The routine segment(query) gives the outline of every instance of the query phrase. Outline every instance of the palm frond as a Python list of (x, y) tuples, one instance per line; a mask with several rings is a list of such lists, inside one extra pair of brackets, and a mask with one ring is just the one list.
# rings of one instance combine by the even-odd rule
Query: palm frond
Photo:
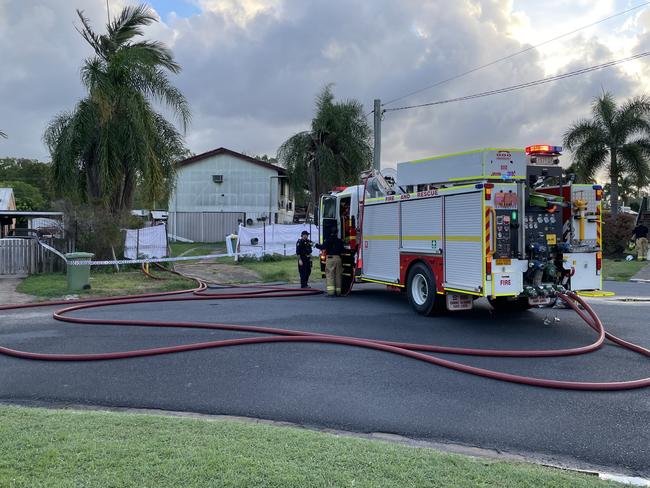
[(191, 113), (188, 101), (180, 91), (172, 85), (162, 71), (154, 68), (147, 67), (134, 71), (132, 80), (136, 89), (146, 96), (161, 102), (169, 107), (177, 117), (184, 132), (191, 119)]
[(600, 169), (606, 165), (609, 154), (609, 150), (603, 146), (592, 146), (588, 145), (581, 146), (574, 154), (574, 163), (578, 173), (580, 175), (585, 179), (593, 180)]
[(124, 48), (130, 61), (134, 64), (140, 64), (144, 66), (151, 67), (161, 66), (175, 74), (181, 72), (181, 66), (175, 61), (171, 52), (163, 43), (156, 41), (140, 41), (142, 42), (133, 43)]
[(645, 140), (642, 145), (634, 142), (627, 143), (620, 147), (619, 152), (620, 161), (622, 169), (636, 182), (643, 186), (650, 182), (650, 165), (644, 151), (643, 145), (648, 145), (650, 141)]
[(93, 49), (98, 56), (105, 58), (105, 55), (103, 47), (103, 42), (100, 36), (93, 31), (88, 18), (84, 16), (84, 11), (77, 9), (76, 11), (79, 18), (83, 26), (81, 30), (76, 28), (81, 35)]
[(601, 96), (595, 99), (592, 105), (592, 109), (594, 117), (594, 121), (603, 128), (610, 134), (612, 133), (617, 113), (617, 109), (616, 102), (612, 94), (608, 92), (604, 92)]
[(650, 113), (650, 98), (643, 96), (639, 96), (631, 99), (624, 103), (618, 112), (615, 123), (616, 131), (616, 139), (619, 144), (623, 144), (630, 137), (635, 135), (650, 136), (650, 122), (647, 118)]
[(598, 141), (601, 143), (606, 143), (606, 133), (596, 122), (582, 119), (570, 126), (563, 136), (563, 142), (565, 147), (571, 151), (575, 151), (587, 141)]
[(119, 16), (107, 25), (107, 29), (108, 37), (111, 41), (116, 49), (131, 41), (134, 37), (143, 35), (142, 27), (146, 26), (157, 20), (153, 11), (146, 4), (141, 4), (137, 6), (127, 6), (123, 8)]

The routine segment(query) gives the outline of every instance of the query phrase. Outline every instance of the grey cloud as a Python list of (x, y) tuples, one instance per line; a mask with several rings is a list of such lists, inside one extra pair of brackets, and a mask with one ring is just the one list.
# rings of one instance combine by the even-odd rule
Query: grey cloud
[[(170, 44), (184, 71), (172, 80), (190, 100), (195, 117), (186, 137), (191, 150), (199, 152), (221, 145), (248, 152), (273, 154), (286, 137), (310, 125), (315, 96), (326, 83), (335, 82), (335, 94), (342, 98), (358, 98), (370, 111), (375, 96), (387, 100), (523, 48), (504, 32), (509, 20), (508, 1), (455, 1), (339, 0), (312, 2), (286, 0), (277, 13), (263, 11), (243, 25), (232, 21), (226, 13), (205, 12), (185, 19), (170, 17), (149, 29), (149, 35)], [(385, 163), (489, 145), (525, 145), (537, 142), (558, 142), (565, 127), (578, 116), (587, 115), (591, 98), (599, 93), (601, 85), (623, 98), (637, 93), (637, 84), (618, 71), (612, 70), (557, 84), (489, 98), (426, 109), (386, 114), (384, 129), (383, 159)], [(16, 2), (0, 0), (6, 22), (0, 20), (1, 64), (10, 68), (0, 72), (0, 92), (4, 97), (0, 114), (0, 126), (12, 139), (0, 142), (0, 156), (10, 154), (47, 158), (40, 139), (44, 125), (58, 111), (70, 109), (84, 93), (79, 82), (79, 65), (89, 53), (74, 28), (74, 9), (67, 0)], [(533, 51), (475, 74), (399, 102), (393, 106), (454, 97), (544, 77), (539, 56)], [(606, 47), (591, 39), (578, 38), (569, 45), (579, 59), (561, 71), (601, 62), (612, 57)], [(104, 0), (86, 0), (83, 7), (98, 26), (105, 20)], [(32, 24), (30, 14), (39, 19)]]

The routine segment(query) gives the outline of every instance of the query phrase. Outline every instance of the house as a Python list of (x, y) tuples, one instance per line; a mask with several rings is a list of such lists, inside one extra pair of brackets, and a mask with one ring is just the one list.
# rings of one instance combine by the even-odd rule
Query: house
[[(16, 206), (14, 194), (12, 188), (0, 188), (0, 211), (16, 211)], [(9, 231), (15, 229), (15, 218), (0, 215), (0, 238), (8, 235)]]
[(188, 158), (178, 163), (176, 185), (170, 198), (169, 209), (170, 228), (173, 232), (173, 222), (179, 223), (178, 235), (184, 238), (179, 219), (183, 213), (229, 213), (236, 216), (235, 222), (240, 221), (246, 225), (259, 225), (263, 222), (284, 224), (293, 222), (294, 204), (286, 173), (283, 168), (222, 147)]

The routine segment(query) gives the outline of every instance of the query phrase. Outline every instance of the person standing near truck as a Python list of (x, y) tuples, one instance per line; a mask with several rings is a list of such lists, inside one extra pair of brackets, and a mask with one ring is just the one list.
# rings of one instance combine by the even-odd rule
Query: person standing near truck
[(342, 266), (341, 255), (344, 251), (344, 243), (338, 236), (336, 229), (331, 232), (329, 237), (325, 238), (323, 244), (316, 244), (315, 247), (326, 252), (326, 267), (325, 265), (327, 288), (327, 296), (341, 296), (342, 282)]
[(296, 244), (296, 254), (298, 257), (298, 267), (301, 283), (301, 288), (308, 288), (309, 286), (308, 282), (311, 273), (312, 265), (311, 256), (312, 258), (312, 242), (309, 238), (309, 234), (306, 230), (301, 233), (301, 237)]
[(635, 245), (637, 252), (637, 257), (639, 261), (647, 260), (648, 248), (648, 227), (641, 223), (635, 227), (634, 231)]

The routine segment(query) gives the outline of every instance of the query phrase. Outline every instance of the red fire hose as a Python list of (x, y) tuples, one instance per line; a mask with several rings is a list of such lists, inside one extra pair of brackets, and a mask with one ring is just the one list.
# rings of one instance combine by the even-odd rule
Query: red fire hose
[[(228, 324), (195, 322), (168, 322), (137, 320), (118, 320), (96, 319), (68, 316), (70, 312), (93, 308), (127, 304), (160, 302), (257, 298), (297, 297), (322, 293), (313, 289), (300, 289), (276, 286), (234, 287), (239, 291), (213, 294), (207, 293), (207, 283), (195, 279), (199, 285), (195, 289), (123, 297), (77, 300), (74, 304), (53, 312), (53, 317), (57, 320), (70, 323), (90, 325), (165, 327), (226, 330), (269, 334), (273, 336), (265, 336), (204, 342), (164, 347), (117, 352), (86, 354), (55, 354), (24, 351), (0, 346), (0, 353), (18, 358), (51, 361), (89, 361), (130, 358), (239, 345), (285, 342), (304, 342), (335, 344), (366, 348), (392, 353), (463, 372), (498, 380), (528, 385), (560, 389), (577, 390), (608, 391), (640, 388), (650, 386), (650, 377), (633, 380), (609, 382), (586, 382), (545, 379), (516, 375), (472, 366), (436, 357), (424, 353), (440, 353), (500, 357), (552, 357), (582, 354), (599, 349), (607, 339), (625, 348), (650, 358), (650, 350), (623, 340), (606, 331), (597, 315), (582, 298), (571, 292), (556, 295), (569, 305), (598, 335), (597, 340), (590, 345), (567, 349), (549, 350), (499, 350), (464, 348), (406, 343), (314, 333), (296, 330)], [(12, 310), (65, 304), (70, 305), (70, 301), (60, 301), (0, 306), (0, 310)]]

